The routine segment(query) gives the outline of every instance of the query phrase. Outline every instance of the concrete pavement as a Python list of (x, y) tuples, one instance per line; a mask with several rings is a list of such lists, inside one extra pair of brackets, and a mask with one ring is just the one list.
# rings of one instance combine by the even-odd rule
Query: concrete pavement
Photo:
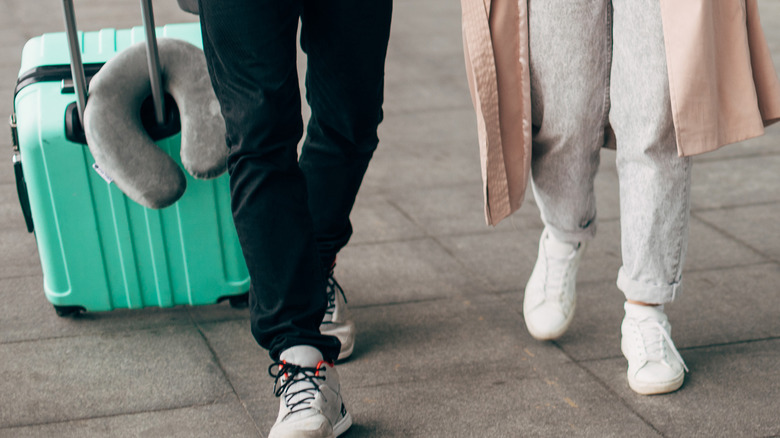
[[(676, 344), (691, 370), (681, 391), (662, 396), (637, 396), (627, 387), (619, 341), (623, 299), (614, 282), (620, 262), (617, 180), (612, 152), (604, 151), (597, 184), (600, 231), (584, 258), (578, 283), (578, 313), (568, 333), (556, 342), (537, 342), (528, 335), (522, 319), (522, 289), (534, 263), (541, 226), (533, 200), (493, 230), (484, 224), (475, 123), (464, 72), (460, 27), (460, 3), (456, 0), (397, 0), (387, 67), (385, 118), (380, 130), (380, 143), (353, 212), (354, 238), (340, 256), (337, 275), (346, 292), (359, 330), (354, 358), (339, 366), (347, 404), (356, 423), (346, 437), (465, 437), (570, 436), (761, 437), (780, 436), (780, 161), (780, 125), (769, 129), (766, 136), (695, 158), (690, 245), (683, 296), (667, 308)], [(43, 295), (41, 270), (34, 237), (26, 231), (16, 196), (8, 147), (6, 166), (0, 166), (0, 387), (0, 437), (263, 437), (274, 421), (278, 407), (267, 372), (270, 360), (250, 336), (247, 311), (222, 305), (89, 313), (77, 318), (59, 318)], [(64, 29), (59, 2), (0, 0), (0, 96), (9, 112), (23, 43), (32, 36)], [(75, 0), (81, 30), (139, 25), (138, 3), (127, 0)], [(776, 65), (780, 68), (780, 0), (758, 0)], [(196, 19), (178, 10), (175, 0), (155, 0), (157, 25)]]

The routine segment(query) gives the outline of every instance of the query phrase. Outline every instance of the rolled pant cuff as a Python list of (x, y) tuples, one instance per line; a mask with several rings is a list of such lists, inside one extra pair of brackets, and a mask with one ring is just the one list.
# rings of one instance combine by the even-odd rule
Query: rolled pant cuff
[(680, 281), (670, 284), (659, 285), (635, 280), (630, 278), (624, 272), (622, 267), (618, 273), (617, 286), (624, 294), (627, 300), (630, 300), (653, 304), (663, 304), (670, 303), (678, 297), (682, 290), (682, 282)]

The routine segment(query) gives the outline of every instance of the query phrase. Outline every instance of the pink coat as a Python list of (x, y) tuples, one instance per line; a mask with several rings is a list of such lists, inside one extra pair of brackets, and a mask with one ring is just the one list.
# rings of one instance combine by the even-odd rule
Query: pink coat
[[(714, 150), (724, 145), (762, 135), (766, 125), (780, 120), (780, 85), (760, 23), (757, 0), (660, 0), (673, 114), (679, 156), (688, 156)], [(494, 225), (521, 207), (530, 173), (531, 151), (531, 110), (526, 2), (515, 0), (462, 0), (464, 50), (468, 79), (477, 119), (487, 224)]]

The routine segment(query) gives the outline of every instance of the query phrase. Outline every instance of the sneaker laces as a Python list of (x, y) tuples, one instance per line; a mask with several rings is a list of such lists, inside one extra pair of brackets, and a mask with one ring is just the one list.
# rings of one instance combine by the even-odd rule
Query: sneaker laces
[(336, 280), (333, 271), (331, 271), (328, 276), (326, 289), (327, 305), (323, 324), (332, 323), (333, 314), (334, 314), (336, 306), (336, 293), (340, 293), (346, 304), (347, 302), (344, 291)]
[(664, 342), (668, 345), (673, 354), (682, 365), (686, 372), (689, 371), (682, 357), (673, 342), (667, 330), (657, 319), (651, 318), (646, 318), (641, 320), (637, 321), (639, 332), (642, 338), (642, 344), (644, 347), (647, 360), (661, 362), (665, 356)]
[(285, 404), (289, 410), (286, 416), (312, 408), (310, 404), (315, 398), (317, 393), (321, 392), (319, 386), (316, 381), (325, 381), (325, 376), (320, 375), (320, 372), (325, 370), (325, 361), (319, 361), (316, 367), (302, 367), (298, 365), (288, 363), (284, 361), (273, 363), (269, 368), (269, 375), (275, 379), (274, 386), (274, 395), (277, 397), (284, 396)]

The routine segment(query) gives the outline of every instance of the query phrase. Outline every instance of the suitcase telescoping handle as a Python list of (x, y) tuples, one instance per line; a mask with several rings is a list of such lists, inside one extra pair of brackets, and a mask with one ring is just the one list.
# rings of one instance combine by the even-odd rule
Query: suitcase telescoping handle
[[(165, 124), (164, 95), (162, 85), (161, 70), (156, 38), (152, 5), (151, 0), (141, 0), (141, 6), (146, 38), (147, 56), (156, 120), (159, 126)], [(71, 62), (71, 69), (77, 100), (77, 106), (80, 121), (83, 127), (83, 118), (87, 97), (87, 89), (86, 80), (78, 37), (73, 0), (63, 0), (65, 23)]]
[(161, 69), (155, 31), (154, 18), (151, 0), (141, 0), (141, 6), (146, 37), (147, 58), (151, 84), (152, 94), (157, 124), (161, 126), (165, 124), (165, 119), (164, 94), (162, 86)]
[(71, 70), (77, 101), (79, 120), (83, 126), (84, 116), (87, 94), (86, 79), (83, 64), (81, 57), (81, 51), (78, 39), (74, 8), (72, 0), (63, 0), (63, 4), (66, 32), (69, 47)]

